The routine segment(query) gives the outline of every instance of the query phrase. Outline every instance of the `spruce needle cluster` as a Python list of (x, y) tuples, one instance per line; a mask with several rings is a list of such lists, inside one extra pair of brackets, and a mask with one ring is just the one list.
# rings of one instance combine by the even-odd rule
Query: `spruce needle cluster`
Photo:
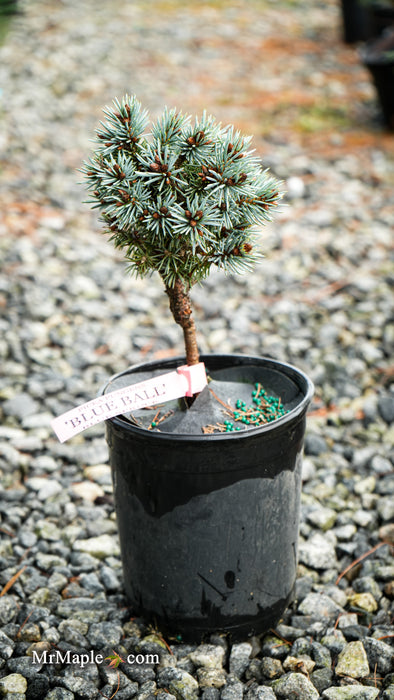
[(194, 119), (175, 109), (166, 109), (146, 134), (149, 121), (148, 115), (135, 96), (126, 96), (121, 100), (114, 100), (113, 107), (104, 109), (106, 120), (101, 122), (96, 134), (96, 147), (92, 156), (82, 169), (92, 196), (89, 202), (101, 211), (101, 217), (115, 247), (123, 250), (131, 274), (142, 277), (155, 271), (160, 274), (170, 299), (170, 306), (176, 320), (184, 329), (189, 311), (188, 291), (194, 284), (203, 280), (209, 273), (212, 265), (231, 273), (240, 273), (250, 270), (260, 255), (255, 245), (261, 226), (271, 219), (271, 213), (281, 196), (280, 183), (262, 168), (260, 160), (250, 148), (251, 137), (244, 136), (232, 126), (224, 127), (208, 114)]

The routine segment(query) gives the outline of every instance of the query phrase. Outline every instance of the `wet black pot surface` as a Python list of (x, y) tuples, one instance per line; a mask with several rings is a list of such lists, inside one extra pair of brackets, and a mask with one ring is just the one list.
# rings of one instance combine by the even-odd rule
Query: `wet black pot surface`
[(370, 72), (374, 83), (381, 108), (385, 125), (389, 130), (394, 131), (394, 25), (390, 30), (386, 30), (380, 37), (367, 43), (360, 51), (361, 59)]
[[(269, 359), (235, 355), (213, 355), (201, 357), (212, 377), (233, 375), (237, 380), (263, 382), (269, 392), (279, 394), (291, 410), (284, 417), (270, 424), (236, 433), (206, 435), (159, 433), (135, 426), (121, 416), (107, 421), (107, 437), (109, 446), (126, 590), (135, 614), (143, 616), (168, 635), (180, 635), (185, 641), (198, 641), (211, 632), (230, 632), (234, 641), (266, 631), (277, 622), (291, 598), (296, 574), (302, 447), (305, 428), (305, 414), (314, 389), (306, 376), (291, 366)], [(134, 367), (122, 374), (120, 381), (132, 384), (141, 372), (168, 371), (184, 363), (181, 357), (167, 361)], [(107, 391), (118, 387), (118, 377), (107, 384)]]

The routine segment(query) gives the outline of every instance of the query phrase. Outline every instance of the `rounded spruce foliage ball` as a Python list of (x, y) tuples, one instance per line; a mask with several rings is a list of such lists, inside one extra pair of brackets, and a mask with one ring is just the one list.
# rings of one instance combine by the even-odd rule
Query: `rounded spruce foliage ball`
[(251, 137), (244, 136), (232, 126), (223, 127), (207, 114), (193, 120), (175, 109), (165, 110), (147, 133), (148, 115), (135, 96), (126, 96), (120, 101), (114, 100), (113, 107), (104, 109), (106, 119), (97, 130), (96, 148), (92, 156), (82, 169), (92, 196), (89, 203), (100, 209), (102, 218), (116, 248), (122, 249), (132, 274), (144, 276), (157, 270), (169, 290), (179, 281), (189, 287), (205, 278), (213, 265), (226, 271), (237, 273), (249, 270), (260, 254), (255, 250), (255, 242), (262, 224), (270, 220), (272, 211), (282, 196), (281, 184), (262, 168), (260, 160), (250, 148)]

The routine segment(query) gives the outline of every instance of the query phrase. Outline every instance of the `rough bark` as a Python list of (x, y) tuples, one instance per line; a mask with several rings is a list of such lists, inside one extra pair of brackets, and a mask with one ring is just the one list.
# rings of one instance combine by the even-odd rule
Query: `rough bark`
[(192, 311), (189, 293), (184, 284), (181, 280), (177, 280), (173, 287), (166, 287), (166, 292), (169, 298), (170, 308), (174, 318), (175, 322), (181, 326), (183, 330), (186, 358), (186, 363), (189, 365), (197, 364), (199, 361), (199, 353), (197, 343), (195, 326)]

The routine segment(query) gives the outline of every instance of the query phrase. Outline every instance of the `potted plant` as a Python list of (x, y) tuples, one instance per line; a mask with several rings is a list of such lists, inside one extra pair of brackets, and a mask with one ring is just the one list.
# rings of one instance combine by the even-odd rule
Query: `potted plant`
[(393, 0), (341, 0), (341, 8), (343, 31), (343, 38), (346, 43), (353, 43), (370, 39), (378, 36), (388, 27), (394, 23), (394, 4)]
[(250, 140), (232, 127), (223, 127), (206, 114), (194, 121), (175, 110), (166, 110), (145, 135), (149, 117), (135, 97), (127, 96), (105, 110), (106, 119), (97, 130), (97, 148), (82, 168), (92, 195), (91, 203), (98, 208), (114, 246), (123, 250), (131, 273), (141, 277), (157, 271), (162, 280), (174, 320), (183, 330), (186, 356), (137, 365), (112, 378), (102, 390), (102, 396), (130, 385), (142, 387), (145, 381), (166, 376), (177, 369), (203, 367), (209, 383), (189, 398), (160, 403), (160, 391), (147, 396), (151, 406), (112, 417), (106, 423), (126, 591), (135, 613), (155, 623), (164, 633), (195, 641), (214, 631), (229, 632), (235, 640), (266, 631), (277, 622), (291, 598), (296, 575), (301, 459), (306, 413), (313, 391), (311, 382), (300, 370), (272, 359), (242, 355), (199, 355), (190, 297), (191, 287), (205, 278), (213, 265), (231, 273), (248, 272), (259, 255), (255, 246), (259, 228), (267, 221), (281, 197), (280, 184), (261, 167), (260, 160), (250, 149)]
[(361, 0), (367, 15), (367, 36), (362, 38), (370, 39), (377, 37), (386, 29), (394, 24), (394, 0)]
[(394, 26), (387, 29), (378, 37), (366, 43), (360, 50), (361, 59), (366, 68), (370, 71), (382, 111), (385, 126), (390, 130), (394, 130)]

